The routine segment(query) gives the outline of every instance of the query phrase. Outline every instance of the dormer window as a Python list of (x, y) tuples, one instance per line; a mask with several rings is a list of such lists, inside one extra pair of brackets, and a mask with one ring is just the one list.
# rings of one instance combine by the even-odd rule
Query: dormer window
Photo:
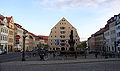
[(65, 29), (65, 27), (60, 27), (60, 29)]
[(61, 21), (66, 21), (64, 19)]

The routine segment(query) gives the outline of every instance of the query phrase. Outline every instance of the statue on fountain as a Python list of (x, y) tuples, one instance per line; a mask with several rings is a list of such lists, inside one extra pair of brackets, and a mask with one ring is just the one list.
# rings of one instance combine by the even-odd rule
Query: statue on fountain
[(69, 37), (70, 37), (70, 40), (68, 42), (70, 45), (69, 51), (70, 49), (70, 51), (74, 51), (75, 49), (74, 48), (75, 40), (73, 38), (73, 30), (71, 30), (71, 33)]

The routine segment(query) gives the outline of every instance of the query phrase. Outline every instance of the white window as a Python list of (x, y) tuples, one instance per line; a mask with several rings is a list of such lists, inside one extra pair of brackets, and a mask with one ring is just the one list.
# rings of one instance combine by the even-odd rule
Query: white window
[(6, 33), (8, 33), (8, 29), (7, 28)]
[(5, 28), (5, 32), (6, 34), (6, 30)]
[(2, 34), (1, 36), (1, 41), (2, 39)]
[(3, 34), (4, 32), (4, 27), (3, 29)]
[(1, 33), (3, 30), (3, 28), (1, 28)]
[(4, 37), (3, 35), (3, 40), (5, 40)]

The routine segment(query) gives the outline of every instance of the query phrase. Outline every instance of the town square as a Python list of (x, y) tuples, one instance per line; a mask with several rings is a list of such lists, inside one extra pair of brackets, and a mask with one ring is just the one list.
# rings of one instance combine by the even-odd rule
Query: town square
[(0, 2), (0, 71), (62, 71), (115, 71), (119, 71), (120, 67), (120, 7), (119, 5), (120, 1), (118, 0), (4, 0)]

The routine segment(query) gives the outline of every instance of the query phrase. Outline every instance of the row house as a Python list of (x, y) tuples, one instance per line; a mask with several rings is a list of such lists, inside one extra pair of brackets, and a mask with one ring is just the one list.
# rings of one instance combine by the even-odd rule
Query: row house
[(95, 50), (98, 51), (104, 51), (105, 44), (104, 39), (104, 33), (105, 29), (103, 28), (102, 28), (97, 32), (96, 32), (94, 36), (95, 36)]
[[(28, 32), (26, 29), (22, 28), (22, 26), (16, 23), (15, 24), (12, 16), (10, 17), (4, 17), (4, 16), (0, 14), (0, 49), (3, 50), (7, 50), (7, 52), (11, 52), (20, 51), (23, 49), (23, 32), (26, 31), (26, 35), (25, 46), (25, 50), (32, 50), (36, 49), (37, 45), (37, 44), (42, 43), (45, 45), (49, 44), (48, 43), (48, 36), (37, 36), (32, 33)], [(18, 40), (16, 40), (16, 35), (19, 35), (20, 37), (20, 39)]]
[(90, 48), (90, 51), (95, 52), (96, 51), (95, 44), (95, 35), (93, 34), (94, 35), (90, 35), (92, 36), (88, 38), (88, 48)]
[(35, 39), (35, 38), (32, 33), (28, 32), (27, 31), (26, 36), (27, 36), (25, 42), (25, 51), (34, 50), (36, 46)]
[(40, 39), (41, 40), (39, 40), (41, 44), (46, 45), (48, 45), (48, 36), (45, 36), (39, 35)]
[(94, 52), (98, 51), (97, 52), (101, 51), (105, 51), (106, 49), (106, 45), (107, 47), (106, 43), (105, 39), (107, 39), (104, 37), (107, 37), (103, 34), (106, 34), (103, 32), (106, 32), (106, 27), (105, 27), (103, 28), (102, 28), (94, 34), (93, 33), (89, 39), (88, 37), (88, 46), (90, 49), (90, 51)]
[(35, 43), (39, 40), (37, 38), (38, 36), (32, 33), (30, 33), (33, 37), (33, 49), (37, 49), (37, 43)]
[(14, 46), (15, 44), (14, 49), (16, 51), (20, 51), (23, 47), (23, 33), (24, 29), (23, 31), (22, 26), (16, 23), (15, 24), (15, 36), (18, 35), (20, 36), (19, 42), (18, 44), (18, 40), (15, 39), (14, 42), (15, 40)]
[(110, 51), (110, 44), (111, 46), (110, 39), (110, 35), (109, 24), (106, 24), (105, 27), (104, 35), (105, 47), (106, 51)]
[(120, 25), (119, 27), (120, 23), (120, 14), (118, 15), (114, 15), (114, 17), (110, 18), (107, 23), (109, 24), (109, 29), (110, 33), (109, 31), (110, 35), (110, 51), (115, 52), (119, 52), (120, 50), (120, 49), (118, 45), (120, 41), (120, 35), (119, 37), (120, 28), (119, 30)]
[[(3, 50), (5, 49), (7, 52), (11, 52), (18, 51), (22, 50), (23, 46), (23, 31), (28, 31), (24, 29), (23, 30), (22, 26), (16, 23), (15, 24), (12, 16), (10, 17), (5, 17), (2, 15), (0, 15), (0, 49)], [(34, 43), (31, 39), (26, 39), (28, 42), (29, 40), (29, 44), (30, 48), (29, 46), (30, 49), (33, 45), (32, 46), (33, 42), (35, 45), (35, 41)], [(15, 38), (16, 35), (19, 35), (20, 36), (19, 43), (15, 42), (17, 41)], [(29, 34), (32, 36), (32, 35), (30, 32)], [(27, 49), (28, 47), (25, 48)], [(29, 45), (25, 45), (27, 46)]]
[(8, 53), (8, 39), (9, 31), (7, 21), (5, 17), (1, 15), (0, 16), (0, 49), (2, 50), (6, 50)]
[(9, 39), (8, 44), (8, 52), (13, 52), (14, 48), (14, 36), (15, 38), (14, 31), (15, 33), (14, 28), (14, 23), (12, 15), (11, 17), (6, 17), (9, 28), (9, 32), (8, 41)]
[(110, 20), (110, 22), (108, 22), (109, 26), (110, 36), (110, 51), (114, 52), (115, 51), (116, 51), (115, 45), (116, 39), (116, 32), (115, 28), (116, 22), (114, 17), (113, 16)]
[[(39, 47), (39, 46), (40, 42), (39, 44), (40, 37), (39, 36), (35, 36), (35, 39), (36, 47)], [(37, 49), (38, 48), (36, 48), (36, 49)]]
[(37, 50), (37, 46), (39, 48), (40, 47), (44, 48), (45, 45), (48, 45), (48, 36), (40, 36), (42, 35), (35, 36), (34, 34), (35, 40), (36, 45), (35, 43), (36, 47)]
[(115, 25), (116, 33), (116, 52), (120, 52), (120, 14), (116, 16), (116, 27)]
[(104, 28), (103, 28), (94, 34), (95, 42), (96, 43), (90, 41), (93, 39), (90, 39), (94, 37), (92, 36), (88, 39), (89, 43), (88, 41), (89, 46), (91, 49), (90, 48), (91, 52), (93, 47), (91, 47), (91, 44), (95, 43), (94, 44), (95, 44), (95, 48), (99, 51), (102, 51), (100, 50), (105, 51), (103, 50), (110, 52), (120, 52), (120, 14), (118, 15), (114, 15), (114, 17), (111, 17), (107, 22), (107, 23)]

